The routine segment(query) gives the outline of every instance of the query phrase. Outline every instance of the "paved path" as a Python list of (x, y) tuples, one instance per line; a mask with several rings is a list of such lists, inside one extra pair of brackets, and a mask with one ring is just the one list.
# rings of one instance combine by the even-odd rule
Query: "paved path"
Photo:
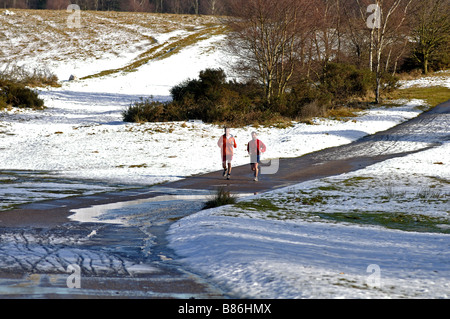
[[(173, 221), (197, 209), (192, 203), (178, 206), (163, 207), (164, 214), (156, 213), (147, 228), (127, 227), (112, 224), (80, 223), (72, 222), (67, 219), (73, 209), (112, 203), (134, 201), (138, 199), (147, 200), (183, 190), (214, 190), (220, 187), (227, 187), (231, 192), (252, 194), (263, 192), (309, 180), (340, 174), (360, 169), (387, 159), (402, 156), (434, 147), (450, 139), (450, 100), (410, 121), (383, 132), (363, 138), (353, 143), (316, 152), (298, 158), (280, 159), (277, 174), (262, 175), (260, 182), (254, 182), (248, 165), (233, 168), (231, 180), (223, 180), (220, 171), (191, 177), (157, 187), (71, 198), (29, 204), (12, 211), (0, 213), (0, 236), (13, 239), (9, 245), (0, 247), (0, 260), (4, 259), (9, 268), (0, 270), (0, 297), (85, 298), (99, 297), (162, 298), (224, 298), (222, 292), (199, 276), (183, 269), (177, 262), (177, 257), (167, 246), (165, 234)], [(68, 289), (66, 283), (68, 276), (64, 271), (72, 261), (82, 265), (82, 289)], [(437, 120), (445, 123), (441, 133), (426, 138), (427, 127), (431, 128)], [(153, 237), (149, 256), (143, 256), (139, 249), (148, 238), (149, 232)], [(42, 271), (48, 263), (59, 270), (52, 273)], [(24, 260), (8, 254), (12, 250), (24, 255)], [(415, 145), (406, 152), (404, 146), (405, 141)], [(146, 266), (143, 271), (139, 271), (139, 265)], [(67, 238), (72, 238), (73, 244), (67, 242)], [(97, 234), (91, 237), (94, 230)], [(60, 244), (63, 237), (66, 241)]]

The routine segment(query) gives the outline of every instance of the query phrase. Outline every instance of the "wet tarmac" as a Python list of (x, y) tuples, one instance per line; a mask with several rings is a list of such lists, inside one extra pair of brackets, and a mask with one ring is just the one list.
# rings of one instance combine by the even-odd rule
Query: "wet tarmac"
[[(296, 158), (274, 160), (268, 165), (268, 171), (277, 165), (275, 174), (262, 174), (259, 182), (254, 182), (249, 165), (233, 167), (231, 180), (223, 179), (221, 171), (191, 177), (178, 181), (152, 187), (51, 200), (22, 205), (13, 210), (0, 213), (0, 298), (188, 298), (227, 298), (240, 297), (226, 294), (221, 287), (216, 287), (209, 279), (185, 269), (180, 258), (167, 245), (166, 232), (174, 221), (200, 210), (210, 194), (222, 187), (242, 196), (260, 193), (310, 180), (351, 172), (391, 158), (403, 156), (437, 146), (443, 141), (450, 141), (450, 133), (439, 136), (437, 140), (430, 140), (405, 151), (400, 142), (419, 140), (419, 134), (439, 116), (449, 116), (450, 101), (414, 119), (389, 130), (365, 137), (353, 143), (320, 151)], [(79, 279), (80, 287), (69, 288), (71, 279)], [(80, 273), (72, 273), (69, 265), (80, 265)], [(83, 212), (89, 215), (80, 221)], [(101, 214), (95, 215), (96, 211), (102, 210)]]

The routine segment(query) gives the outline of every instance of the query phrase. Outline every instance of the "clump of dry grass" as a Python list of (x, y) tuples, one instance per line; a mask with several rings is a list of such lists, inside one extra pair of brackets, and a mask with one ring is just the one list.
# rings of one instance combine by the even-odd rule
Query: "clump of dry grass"
[(0, 81), (3, 82), (8, 81), (27, 86), (32, 87), (41, 87), (46, 86), (59, 87), (58, 77), (47, 68), (44, 67), (40, 68), (38, 67), (30, 69), (24, 66), (20, 66), (15, 64), (7, 64), (0, 72)]
[[(10, 64), (12, 60), (17, 61), (37, 57), (44, 64), (48, 62), (97, 59), (110, 55), (119, 55), (124, 52), (136, 52), (136, 59), (127, 68), (131, 70), (154, 58), (159, 46), (163, 49), (167, 48), (166, 52), (175, 47), (157, 43), (156, 39), (150, 35), (154, 34), (160, 34), (183, 30), (187, 31), (188, 35), (174, 40), (179, 45), (188, 45), (190, 40), (193, 44), (209, 33), (222, 32), (217, 28), (221, 23), (217, 17), (129, 12), (80, 11), (81, 28), (70, 28), (67, 22), (71, 13), (64, 10), (28, 10), (14, 9), (15, 15), (6, 15), (0, 14), (0, 65)], [(163, 56), (163, 50), (157, 56)]]
[(235, 204), (237, 200), (237, 197), (223, 187), (222, 187), (217, 190), (215, 195), (209, 200), (205, 203), (205, 205), (203, 209), (208, 209), (217, 207), (225, 205)]

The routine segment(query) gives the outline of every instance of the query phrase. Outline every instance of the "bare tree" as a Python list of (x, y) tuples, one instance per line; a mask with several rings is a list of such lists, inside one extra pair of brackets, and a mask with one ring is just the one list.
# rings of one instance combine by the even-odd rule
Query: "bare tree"
[(321, 0), (316, 2), (314, 9), (314, 14), (311, 18), (315, 21), (311, 21), (311, 25), (312, 29), (311, 38), (317, 60), (324, 66), (332, 60), (336, 60), (338, 57), (340, 49), (340, 7), (339, 9), (340, 1), (338, 0)]
[(307, 1), (299, 0), (281, 0), (277, 1), (265, 0), (246, 0), (234, 2), (234, 9), (235, 17), (228, 22), (234, 34), (230, 38), (230, 47), (236, 56), (240, 58), (241, 69), (252, 74), (264, 85), (266, 101), (270, 104), (274, 99), (279, 98), (283, 95), (292, 76), (299, 58), (298, 54), (299, 50), (298, 45), (303, 42), (299, 38), (302, 33), (302, 27), (305, 27), (305, 15), (308, 11)]
[(155, 12), (160, 13), (164, 12), (165, 7), (164, 0), (154, 0), (150, 2), (153, 2)]
[(448, 44), (450, 35), (450, 0), (421, 0), (417, 5), (417, 23), (414, 29), (413, 35), (415, 46), (413, 53), (414, 58), (421, 64), (424, 74), (428, 74), (429, 63), (433, 56), (437, 54), (439, 50), (444, 49), (443, 45)]
[(407, 26), (408, 11), (413, 0), (348, 0), (346, 7), (346, 13), (349, 23), (350, 36), (357, 48), (360, 58), (364, 56), (366, 51), (368, 52), (366, 63), (369, 69), (376, 73), (375, 98), (376, 104), (381, 102), (382, 75), (388, 68), (392, 60), (396, 64), (401, 54), (404, 53), (409, 33), (408, 24)]
[(217, 0), (204, 0), (203, 2), (202, 0), (203, 8), (203, 12), (206, 14), (214, 15), (222, 13), (223, 8), (225, 3), (225, 1)]
[(407, 16), (407, 12), (410, 5), (413, 0), (377, 0), (377, 4), (380, 9), (379, 16), (379, 28), (376, 28), (375, 36), (376, 68), (376, 79), (375, 100), (376, 104), (381, 102), (380, 89), (381, 91), (382, 65), (382, 55), (383, 51), (389, 44), (389, 38), (397, 35), (401, 32), (401, 28), (405, 25), (405, 20)]
[(191, 4), (190, 5), (192, 9), (194, 14), (198, 15), (199, 13), (200, 5), (199, 0), (190, 0)]

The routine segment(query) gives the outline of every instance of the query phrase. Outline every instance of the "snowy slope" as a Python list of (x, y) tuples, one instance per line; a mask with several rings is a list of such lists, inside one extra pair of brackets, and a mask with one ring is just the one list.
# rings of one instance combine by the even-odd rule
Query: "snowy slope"
[[(302, 183), (294, 186), (241, 200), (242, 206), (229, 206), (203, 211), (178, 221), (171, 229), (171, 246), (182, 256), (185, 263), (197, 271), (203, 273), (235, 295), (253, 298), (449, 298), (450, 286), (450, 214), (449, 207), (450, 185), (450, 169), (448, 159), (450, 144), (446, 143), (440, 147), (401, 158), (392, 159), (349, 174)], [(395, 218), (418, 219), (419, 223), (413, 222), (414, 228), (404, 230), (401, 223), (395, 225)], [(276, 207), (272, 210), (250, 208), (260, 200), (266, 200)], [(392, 225), (385, 226), (377, 222), (377, 216), (392, 221)], [(326, 198), (314, 205), (300, 203), (315, 198)]]

